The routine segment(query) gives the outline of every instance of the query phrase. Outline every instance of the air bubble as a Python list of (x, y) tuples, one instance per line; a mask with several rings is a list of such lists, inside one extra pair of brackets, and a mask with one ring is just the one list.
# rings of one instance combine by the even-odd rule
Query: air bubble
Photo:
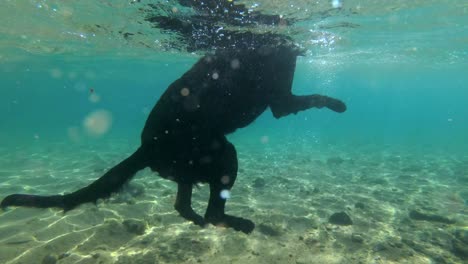
[(342, 1), (338, 0), (332, 0), (332, 7), (335, 8), (341, 8), (342, 6)]
[(231, 194), (229, 190), (222, 190), (220, 193), (220, 197), (223, 199), (227, 199), (231, 198)]
[(180, 92), (182, 96), (188, 96), (190, 93), (189, 89), (187, 88), (182, 88)]
[(93, 92), (93, 93), (90, 94), (88, 98), (90, 102), (95, 103), (99, 102), (100, 100), (100, 96)]
[(238, 59), (233, 59), (230, 64), (232, 69), (238, 69), (240, 65), (240, 63)]
[(221, 177), (221, 183), (225, 185), (229, 184), (230, 182), (230, 177), (227, 175), (225, 175)]
[(56, 79), (60, 79), (63, 75), (62, 71), (59, 69), (51, 69), (50, 73), (52, 77)]
[(106, 110), (98, 110), (91, 113), (84, 119), (83, 124), (84, 127), (89, 134), (95, 136), (99, 136), (105, 134), (110, 129), (112, 122), (112, 116), (110, 112)]

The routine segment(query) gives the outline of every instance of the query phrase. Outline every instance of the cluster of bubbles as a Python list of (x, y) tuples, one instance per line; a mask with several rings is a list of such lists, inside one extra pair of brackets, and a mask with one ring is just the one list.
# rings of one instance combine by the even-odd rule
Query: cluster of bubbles
[[(82, 130), (78, 127), (69, 127), (67, 132), (70, 139), (75, 142), (79, 141), (83, 132), (90, 136), (97, 137), (106, 134), (110, 129), (112, 125), (112, 115), (110, 111), (103, 109), (98, 109), (86, 115), (82, 121)], [(78, 80), (73, 86), (74, 90), (80, 93), (88, 92), (88, 101), (92, 103), (97, 103), (101, 100), (101, 96), (96, 92), (94, 88), (90, 87), (83, 81)], [(76, 80), (79, 74), (75, 71), (65, 72), (59, 68), (53, 68), (49, 70), (50, 76), (54, 79), (59, 79), (66, 78), (70, 80)], [(82, 73), (84, 80), (92, 80), (96, 78), (96, 74), (92, 71), (87, 71)], [(39, 138), (39, 135), (34, 135), (35, 140)]]

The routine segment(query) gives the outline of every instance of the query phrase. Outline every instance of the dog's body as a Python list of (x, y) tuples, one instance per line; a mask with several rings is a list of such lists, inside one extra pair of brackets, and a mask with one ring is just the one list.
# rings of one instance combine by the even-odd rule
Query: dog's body
[[(222, 51), (201, 58), (189, 71), (169, 86), (150, 113), (142, 133), (142, 143), (136, 152), (89, 186), (67, 195), (43, 196), (16, 194), (6, 197), (1, 204), (3, 208), (10, 206), (57, 207), (69, 210), (83, 203), (94, 202), (100, 198), (105, 198), (116, 191), (138, 171), (146, 167), (158, 172), (161, 176), (177, 182), (178, 188), (175, 209), (185, 218), (201, 226), (207, 223), (221, 224), (249, 234), (254, 228), (254, 224), (249, 220), (237, 217), (226, 215), (224, 211), (226, 199), (220, 195), (223, 190), (230, 190), (236, 180), (237, 172), (237, 157), (235, 147), (224, 136), (250, 124), (269, 107), (276, 118), (314, 107), (327, 107), (337, 112), (344, 112), (347, 108), (341, 101), (321, 95), (295, 96), (291, 92), (293, 78), (298, 51), (290, 47), (281, 46), (265, 46), (260, 49)], [(191, 209), (192, 186), (198, 182), (205, 182), (210, 184), (210, 197), (204, 218)]]

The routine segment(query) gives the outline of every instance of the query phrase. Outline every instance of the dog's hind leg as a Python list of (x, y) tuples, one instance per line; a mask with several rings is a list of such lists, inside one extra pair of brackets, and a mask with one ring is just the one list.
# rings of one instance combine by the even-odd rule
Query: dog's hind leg
[(225, 226), (246, 233), (251, 233), (256, 225), (250, 220), (225, 214), (225, 209), (226, 199), (228, 198), (229, 192), (234, 184), (237, 176), (238, 164), (236, 151), (234, 146), (226, 140), (226, 145), (224, 146), (224, 150), (222, 154), (213, 166), (214, 168), (210, 176), (210, 196), (207, 209), (205, 215), (205, 221), (214, 225)]
[(175, 210), (184, 218), (195, 223), (196, 225), (203, 226), (205, 225), (205, 221), (203, 217), (195, 212), (191, 207), (192, 189), (193, 185), (189, 183), (178, 183), (178, 187), (175, 205), (174, 206)]

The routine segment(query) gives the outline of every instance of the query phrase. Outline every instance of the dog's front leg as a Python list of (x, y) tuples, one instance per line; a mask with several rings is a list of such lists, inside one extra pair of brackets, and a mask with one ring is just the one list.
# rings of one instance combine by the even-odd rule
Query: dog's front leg
[(314, 107), (319, 108), (326, 107), (336, 112), (341, 113), (346, 111), (346, 105), (340, 100), (330, 97), (316, 94), (312, 95), (298, 96), (289, 94), (273, 97), (270, 103), (270, 107), (272, 111), (275, 118), (279, 118), (288, 115), (292, 113), (296, 114), (297, 112), (309, 109)]

